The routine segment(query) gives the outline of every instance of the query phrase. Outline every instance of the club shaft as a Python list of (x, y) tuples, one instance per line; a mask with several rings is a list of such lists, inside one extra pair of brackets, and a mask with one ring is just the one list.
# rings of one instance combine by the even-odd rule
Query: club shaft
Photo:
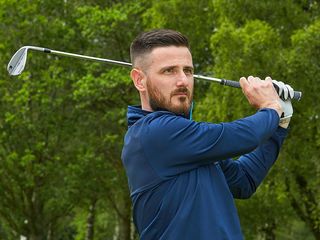
[(132, 65), (131, 63), (120, 61), (112, 60), (110, 59), (100, 58), (89, 56), (77, 54), (64, 52), (60, 51), (53, 50), (45, 48), (44, 47), (43, 52), (58, 55), (73, 57), (83, 59), (87, 59), (87, 60), (103, 62), (112, 64), (124, 66), (131, 67)]
[[(112, 64), (129, 67), (132, 67), (132, 64), (127, 62), (112, 60), (113, 59), (100, 58), (89, 56), (71, 53), (61, 51), (53, 50), (52, 49), (33, 46), (25, 46), (25, 48), (32, 50), (40, 51), (45, 53), (64, 56), (72, 57), (76, 58), (102, 62)], [(195, 74), (193, 78), (199, 79), (216, 82), (222, 84), (220, 85), (224, 85), (237, 88), (241, 88), (239, 82), (235, 81), (222, 79), (211, 77), (204, 76)], [(293, 99), (298, 100), (300, 100), (302, 93), (298, 91), (294, 91), (294, 94)]]

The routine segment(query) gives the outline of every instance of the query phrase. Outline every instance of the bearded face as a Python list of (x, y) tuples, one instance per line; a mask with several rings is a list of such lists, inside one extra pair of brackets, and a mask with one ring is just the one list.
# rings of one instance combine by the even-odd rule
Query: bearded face
[(142, 109), (150, 111), (167, 110), (177, 114), (181, 114), (185, 116), (189, 116), (192, 102), (194, 82), (193, 75), (193, 69), (192, 56), (189, 49), (185, 47), (169, 46), (167, 47), (159, 47), (155, 48), (149, 53), (147, 53), (136, 60), (135, 67), (131, 72), (131, 76), (135, 83), (136, 88), (139, 90), (141, 99)]

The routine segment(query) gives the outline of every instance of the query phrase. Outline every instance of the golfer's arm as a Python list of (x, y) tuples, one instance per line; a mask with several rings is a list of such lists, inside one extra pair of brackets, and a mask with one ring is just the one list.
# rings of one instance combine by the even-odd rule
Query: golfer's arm
[(232, 193), (235, 198), (247, 198), (251, 196), (256, 190), (266, 176), (268, 172), (276, 160), (279, 154), (280, 149), (287, 134), (287, 130), (279, 127), (272, 137), (264, 143), (260, 145), (257, 149), (250, 153), (243, 155), (239, 159), (235, 161), (229, 160), (220, 162), (220, 165), (225, 175), (230, 189)]
[(144, 127), (146, 133), (140, 138), (142, 146), (144, 146), (144, 153), (150, 164), (155, 169), (157, 169), (159, 175), (164, 176), (170, 176), (196, 168), (203, 165), (219, 161), (225, 159), (240, 156), (243, 154), (251, 152), (268, 139), (269, 139), (276, 130), (279, 123), (279, 116), (274, 110), (268, 109), (262, 109), (254, 115), (228, 123), (214, 124), (202, 122), (197, 122), (171, 115), (164, 115), (150, 122), (147, 127)]

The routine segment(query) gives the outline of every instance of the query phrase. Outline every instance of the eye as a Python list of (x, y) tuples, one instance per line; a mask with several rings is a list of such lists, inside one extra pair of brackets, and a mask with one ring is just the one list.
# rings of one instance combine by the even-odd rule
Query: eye
[(163, 70), (163, 73), (167, 74), (171, 74), (174, 73), (174, 68), (167, 68)]
[(184, 71), (185, 74), (188, 75), (193, 75), (193, 69), (191, 68), (185, 68)]

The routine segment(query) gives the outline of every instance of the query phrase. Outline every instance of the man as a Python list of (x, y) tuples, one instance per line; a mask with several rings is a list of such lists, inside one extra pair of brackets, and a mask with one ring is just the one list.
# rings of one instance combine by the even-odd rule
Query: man
[[(248, 198), (253, 194), (275, 161), (287, 132), (288, 120), (292, 113), (291, 103), (281, 101), (269, 77), (264, 81), (251, 76), (247, 79), (243, 77), (240, 80), (241, 87), (250, 104), (259, 110), (253, 115), (233, 122), (217, 124), (193, 121), (189, 118), (192, 106), (194, 81), (193, 76), (193, 64), (187, 38), (175, 31), (162, 29), (140, 34), (131, 45), (131, 58), (133, 65), (131, 77), (140, 95), (141, 106), (128, 106), (128, 122), (129, 128), (125, 137), (122, 158), (127, 175), (133, 204), (133, 218), (141, 239), (146, 240), (164, 239), (169, 240), (243, 239), (233, 198)], [(285, 109), (286, 122), (279, 126), (279, 119)], [(282, 84), (279, 90), (288, 93), (286, 86)], [(237, 160), (230, 159), (239, 156)], [(289, 104), (291, 112), (287, 110)]]

